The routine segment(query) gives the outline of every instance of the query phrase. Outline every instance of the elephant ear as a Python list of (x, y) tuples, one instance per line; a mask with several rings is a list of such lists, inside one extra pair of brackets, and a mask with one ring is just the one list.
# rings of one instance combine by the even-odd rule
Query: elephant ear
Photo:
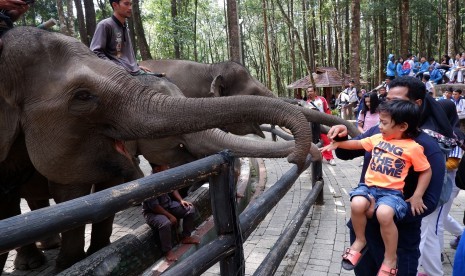
[(211, 97), (218, 97), (222, 96), (221, 90), (224, 86), (223, 85), (224, 80), (222, 76), (220, 75), (219, 75), (215, 77), (211, 84), (211, 87), (209, 95)]
[(0, 162), (4, 161), (8, 155), (10, 149), (13, 144), (15, 139), (19, 132), (19, 113), (20, 115), (19, 109), (14, 107), (8, 103), (3, 97), (0, 97)]

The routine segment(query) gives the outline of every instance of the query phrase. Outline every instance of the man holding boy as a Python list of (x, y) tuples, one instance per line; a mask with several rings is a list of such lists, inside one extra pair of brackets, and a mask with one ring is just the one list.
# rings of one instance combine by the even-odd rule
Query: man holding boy
[[(423, 202), (426, 207), (424, 214), (413, 216), (409, 211), (404, 218), (396, 222), (398, 233), (397, 261), (398, 275), (409, 275), (416, 276), (420, 253), (419, 246), (421, 237), (420, 230), (422, 218), (433, 212), (436, 208), (440, 196), (445, 174), (445, 158), (436, 140), (422, 132), (414, 140), (424, 148), (424, 153), (432, 169), (432, 177), (423, 197)], [(452, 129), (445, 113), (435, 100), (426, 95), (425, 85), (419, 79), (412, 77), (399, 77), (392, 81), (387, 100), (398, 99), (411, 101), (419, 105), (422, 113), (419, 125), (421, 129), (429, 129), (448, 137), (453, 137)], [(356, 275), (372, 276), (377, 274), (382, 264), (384, 257), (384, 246), (380, 231), (380, 225), (375, 216), (367, 221), (366, 230), (366, 237), (369, 250), (355, 268)], [(362, 150), (356, 151), (337, 149), (335, 154), (341, 159), (346, 160), (365, 155), (365, 160), (360, 182), (365, 182), (365, 174), (372, 154)], [(418, 174), (412, 171), (408, 175), (405, 180), (405, 186), (403, 191), (405, 198), (411, 197), (418, 181)], [(332, 127), (328, 133), (329, 138), (337, 140), (347, 140), (347, 130), (345, 126), (338, 125)], [(379, 127), (376, 126), (354, 139), (360, 139), (380, 133)], [(352, 224), (349, 220), (348, 226), (351, 232), (351, 243), (355, 240)], [(410, 210), (411, 205), (407, 203)]]

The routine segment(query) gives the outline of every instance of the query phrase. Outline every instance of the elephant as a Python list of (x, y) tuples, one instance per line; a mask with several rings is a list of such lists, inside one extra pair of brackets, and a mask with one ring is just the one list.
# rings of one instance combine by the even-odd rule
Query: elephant
[[(243, 65), (232, 61), (210, 64), (201, 63), (185, 60), (176, 60), (165, 59), (161, 60), (146, 60), (139, 63), (155, 72), (163, 72), (170, 81), (177, 85), (186, 97), (199, 98), (225, 96), (237, 96), (248, 95), (261, 96), (277, 98), (268, 88), (253, 77)], [(341, 118), (323, 113), (304, 107), (297, 107), (305, 116), (308, 121), (330, 126), (338, 124), (343, 124), (347, 126), (350, 136), (354, 137), (359, 134), (358, 129), (351, 123)], [(241, 124), (239, 125), (230, 125), (228, 130), (236, 134), (241, 135), (252, 133), (264, 137), (258, 125), (254, 124)], [(288, 98), (283, 100), (292, 103)]]
[[(0, 52), (0, 145), (0, 197), (0, 220), (18, 214), (19, 191), (12, 183), (18, 185), (31, 180), (27, 177), (38, 173), (47, 180), (49, 191), (57, 203), (86, 195), (94, 185), (97, 191), (122, 183), (124, 179), (139, 177), (137, 165), (127, 149), (125, 141), (141, 139), (156, 139), (247, 122), (276, 124), (290, 129), (295, 137), (295, 143), (287, 159), (302, 169), (311, 144), (311, 131), (302, 112), (291, 105), (272, 98), (250, 96), (198, 99), (168, 96), (161, 92), (179, 91), (179, 87), (164, 79), (153, 77), (150, 86), (144, 85), (139, 78), (135, 78), (110, 61), (101, 60), (83, 44), (73, 38), (31, 27), (16, 27), (3, 34)], [(84, 226), (62, 233), (62, 245), (56, 261), (57, 270), (61, 270), (84, 258)], [(90, 247), (86, 253), (93, 253), (109, 243), (108, 237), (112, 229), (113, 216), (99, 222), (94, 222)], [(1, 251), (0, 264), (3, 268), (8, 252)]]

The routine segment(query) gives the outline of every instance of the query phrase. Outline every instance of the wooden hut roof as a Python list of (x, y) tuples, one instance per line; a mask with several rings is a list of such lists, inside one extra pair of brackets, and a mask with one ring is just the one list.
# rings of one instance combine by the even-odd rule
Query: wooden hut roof
[[(347, 74), (343, 74), (334, 67), (318, 67), (314, 73), (312, 73), (315, 83), (316, 87), (341, 87), (349, 84), (351, 77)], [(288, 89), (307, 88), (312, 85), (311, 84), (310, 78), (311, 77), (307, 76), (303, 78), (292, 83), (287, 86)], [(361, 84), (366, 84), (366, 81), (360, 80)]]

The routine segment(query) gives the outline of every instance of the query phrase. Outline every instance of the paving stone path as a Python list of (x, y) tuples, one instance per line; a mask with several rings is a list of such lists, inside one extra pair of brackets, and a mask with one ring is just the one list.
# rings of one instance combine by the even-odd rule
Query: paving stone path
[[(328, 275), (332, 276), (341, 275), (354, 275), (353, 272), (347, 272), (340, 267), (340, 257), (349, 240), (347, 228), (345, 224), (350, 215), (350, 209), (348, 193), (358, 182), (361, 169), (360, 164), (361, 158), (350, 161), (337, 160), (337, 166), (323, 164), (324, 180), (324, 205), (312, 207), (295, 239), (278, 269), (276, 275), (307, 275), (311, 276)], [(245, 270), (247, 275), (252, 275), (287, 225), (311, 189), (311, 175), (307, 170), (298, 179), (294, 185), (286, 195), (251, 235), (244, 245), (246, 262)], [(144, 223), (141, 216), (139, 207), (133, 207), (116, 214), (114, 230), (111, 240), (113, 241), (134, 230)], [(4, 275), (52, 275), (54, 260), (58, 250), (51, 250), (46, 252), (48, 260), (48, 264), (37, 270), (26, 272), (14, 270), (13, 265), (14, 253), (10, 253)], [(291, 166), (285, 159), (264, 159), (267, 179), (266, 188), (275, 183)], [(449, 248), (448, 244), (452, 237), (447, 231), (445, 237), (445, 256), (444, 271), (446, 276), (451, 274), (455, 251)], [(465, 192), (461, 191), (454, 203), (450, 214), (461, 222), (465, 206)], [(204, 275), (219, 275), (219, 264), (208, 270)], [(90, 227), (86, 227), (86, 245), (89, 241)], [(27, 206), (24, 201), (21, 208), (25, 211), (29, 210)]]

